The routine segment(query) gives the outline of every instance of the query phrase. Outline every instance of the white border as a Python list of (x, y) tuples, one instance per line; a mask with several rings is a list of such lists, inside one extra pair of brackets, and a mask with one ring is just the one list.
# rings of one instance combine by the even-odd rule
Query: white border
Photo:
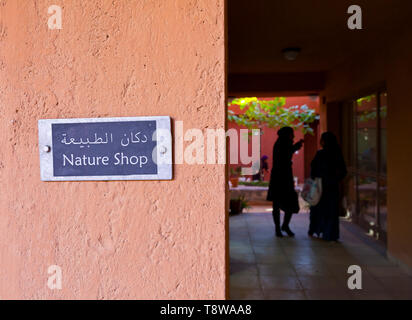
[[(40, 175), (42, 181), (102, 181), (125, 180), (172, 180), (172, 148), (171, 121), (169, 116), (145, 116), (143, 117), (122, 117), (100, 118), (84, 118), (62, 119), (44, 119), (38, 120), (39, 143), (40, 163)], [(53, 167), (52, 124), (77, 123), (112, 122), (141, 121), (151, 121), (156, 120), (157, 140), (157, 154), (158, 164), (158, 173), (155, 175), (151, 174), (131, 175), (86, 176), (64, 176), (54, 177)], [(160, 150), (164, 147), (166, 152), (160, 155)], [(52, 149), (48, 152), (43, 149), (48, 146)], [(169, 137), (162, 135), (167, 132), (171, 133)]]

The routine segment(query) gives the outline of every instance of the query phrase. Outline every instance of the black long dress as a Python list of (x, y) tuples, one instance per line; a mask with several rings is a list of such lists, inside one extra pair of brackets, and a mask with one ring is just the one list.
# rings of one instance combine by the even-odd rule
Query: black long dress
[(267, 200), (272, 201), (274, 205), (285, 212), (294, 213), (299, 213), (299, 206), (298, 197), (294, 187), (294, 183), (292, 167), (292, 158), (295, 151), (299, 150), (301, 144), (299, 143), (293, 144), (290, 140), (278, 138), (273, 149), (273, 167), (272, 167)]
[(346, 166), (342, 155), (339, 149), (331, 150), (324, 150), (318, 151), (311, 164), (311, 174), (312, 178), (320, 177), (322, 180), (322, 195), (318, 204), (310, 208), (310, 222), (309, 233), (321, 235), (323, 239), (329, 241), (335, 241), (339, 239), (339, 185), (341, 180), (346, 176), (347, 172)]

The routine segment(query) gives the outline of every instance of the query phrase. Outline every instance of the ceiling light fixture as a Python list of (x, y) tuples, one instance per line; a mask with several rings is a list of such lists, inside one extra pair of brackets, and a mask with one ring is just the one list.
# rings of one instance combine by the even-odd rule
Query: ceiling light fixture
[(289, 47), (291, 48), (286, 48), (282, 50), (283, 55), (285, 59), (289, 61), (293, 61), (296, 60), (297, 56), (300, 54), (301, 50), (300, 48), (296, 47)]

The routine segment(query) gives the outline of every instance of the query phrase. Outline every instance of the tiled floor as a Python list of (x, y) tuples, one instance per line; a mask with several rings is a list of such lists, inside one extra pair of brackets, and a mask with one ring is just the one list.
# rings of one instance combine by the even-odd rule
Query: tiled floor
[[(389, 299), (412, 299), (412, 278), (387, 259), (375, 246), (371, 246), (360, 237), (350, 228), (341, 223), (341, 241), (337, 243), (331, 243), (316, 239), (312, 239), (307, 236), (308, 214), (302, 213), (293, 216), (291, 226), (296, 235), (294, 238), (285, 237), (277, 239), (274, 234), (274, 227), (271, 213), (264, 210), (269, 210), (262, 207), (252, 212), (230, 217), (230, 291), (231, 299)], [(349, 265), (359, 265), (362, 270), (362, 290), (348, 290), (347, 281), (350, 276), (347, 272)]]

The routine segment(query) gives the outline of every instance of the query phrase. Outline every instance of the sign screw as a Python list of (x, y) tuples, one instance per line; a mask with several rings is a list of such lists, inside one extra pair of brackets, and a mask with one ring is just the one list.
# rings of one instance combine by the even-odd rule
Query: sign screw
[(160, 152), (161, 154), (165, 154), (167, 152), (167, 148), (165, 146), (161, 146), (160, 148)]
[(47, 145), (43, 147), (43, 151), (47, 153), (51, 151), (51, 147)]

